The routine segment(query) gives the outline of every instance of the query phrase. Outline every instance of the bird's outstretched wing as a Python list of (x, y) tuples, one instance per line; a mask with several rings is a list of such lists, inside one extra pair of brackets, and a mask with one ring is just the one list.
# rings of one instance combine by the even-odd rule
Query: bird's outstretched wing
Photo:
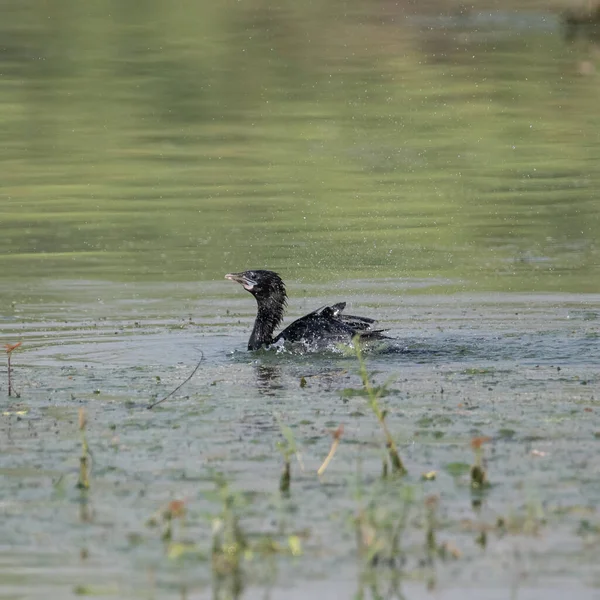
[(372, 329), (377, 320), (365, 317), (343, 314), (346, 305), (345, 301), (329, 306), (322, 307), (295, 321), (286, 328), (275, 338), (275, 342), (282, 340), (286, 342), (302, 342), (306, 344), (328, 344), (351, 341), (357, 335), (366, 339), (385, 339), (384, 330)]

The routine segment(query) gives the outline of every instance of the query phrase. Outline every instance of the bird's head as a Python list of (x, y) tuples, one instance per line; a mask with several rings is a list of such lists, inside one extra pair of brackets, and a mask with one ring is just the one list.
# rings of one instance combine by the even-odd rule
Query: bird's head
[(225, 275), (225, 278), (241, 284), (244, 288), (258, 299), (277, 298), (285, 299), (286, 295), (286, 291), (283, 281), (277, 273), (266, 270), (250, 270), (239, 273), (230, 273)]

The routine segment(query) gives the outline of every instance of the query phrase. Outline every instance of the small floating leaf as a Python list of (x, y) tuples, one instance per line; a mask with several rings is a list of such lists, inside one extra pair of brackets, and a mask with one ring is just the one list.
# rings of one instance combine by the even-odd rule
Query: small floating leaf
[(484, 469), (478, 465), (473, 465), (471, 468), (471, 486), (474, 488), (482, 488), (487, 485), (486, 477), (486, 473)]
[(22, 345), (22, 341), (14, 344), (5, 344), (4, 347), (6, 349), (6, 353), (8, 354), (12, 353), (15, 349)]
[(475, 450), (476, 450), (480, 449), (483, 444), (488, 442), (491, 441), (491, 438), (487, 436), (480, 436), (473, 438), (471, 441), (471, 447)]
[(298, 556), (302, 555), (302, 546), (301, 541), (299, 537), (295, 535), (290, 535), (288, 539), (288, 543), (290, 551), (293, 556)]
[(184, 516), (186, 511), (185, 501), (181, 500), (172, 500), (167, 506), (164, 517), (165, 516), (169, 518), (179, 518)]
[(194, 553), (196, 552), (196, 548), (195, 544), (174, 542), (169, 544), (167, 552), (168, 559), (175, 560), (187, 554)]
[(508, 428), (503, 428), (498, 431), (498, 432), (499, 437), (507, 440), (511, 439), (515, 436), (516, 432), (515, 430)]
[(448, 474), (454, 477), (460, 477), (470, 472), (471, 467), (469, 464), (460, 462), (454, 462), (447, 464), (444, 468)]

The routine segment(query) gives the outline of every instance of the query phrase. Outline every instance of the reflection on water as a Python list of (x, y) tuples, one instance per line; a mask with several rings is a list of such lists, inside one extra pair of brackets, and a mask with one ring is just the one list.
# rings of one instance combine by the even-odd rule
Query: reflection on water
[(207, 280), (235, 267), (270, 266), (303, 281), (365, 277), (446, 277), (460, 289), (595, 291), (599, 278), (597, 232), (600, 228), (598, 156), (597, 78), (581, 76), (577, 64), (593, 55), (581, 39), (569, 44), (561, 37), (557, 17), (533, 2), (523, 14), (503, 4), (503, 12), (466, 11), (461, 3), (344, 3), (344, 12), (332, 3), (200, 2), (175, 6), (149, 0), (135, 6), (108, 0), (94, 0), (84, 12), (77, 3), (8, 2), (2, 2), (2, 76), (0, 82), (3, 182), (0, 222), (0, 262), (4, 277)]
[(278, 365), (270, 365), (257, 363), (255, 366), (256, 380), (257, 390), (262, 394), (267, 395), (275, 395), (276, 390), (281, 390), (283, 386), (280, 380), (281, 376), (281, 367)]

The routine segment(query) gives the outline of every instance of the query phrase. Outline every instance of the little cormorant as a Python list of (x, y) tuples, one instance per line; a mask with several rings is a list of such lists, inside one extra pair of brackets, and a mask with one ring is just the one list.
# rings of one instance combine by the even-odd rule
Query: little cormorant
[(252, 333), (248, 343), (248, 349), (252, 351), (280, 342), (301, 343), (308, 349), (330, 348), (339, 343), (350, 343), (357, 334), (361, 339), (374, 340), (387, 339), (382, 330), (375, 330), (371, 327), (377, 322), (373, 319), (342, 314), (347, 303), (343, 302), (321, 308), (295, 321), (274, 337), (274, 332), (282, 320), (287, 300), (287, 295), (283, 281), (277, 273), (266, 270), (250, 270), (245, 272), (227, 274), (225, 278), (239, 283), (256, 298), (258, 308), (257, 315)]

